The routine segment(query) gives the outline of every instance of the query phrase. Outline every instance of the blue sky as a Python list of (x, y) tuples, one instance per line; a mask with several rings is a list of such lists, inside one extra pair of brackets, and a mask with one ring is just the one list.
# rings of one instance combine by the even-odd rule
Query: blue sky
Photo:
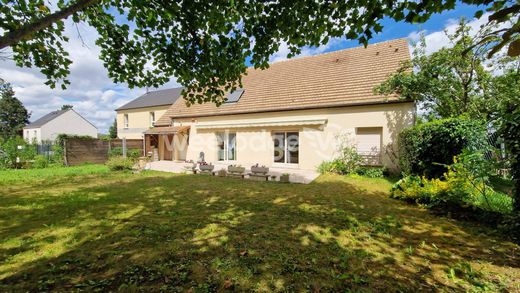
[[(115, 116), (114, 109), (144, 93), (146, 89), (129, 89), (125, 84), (115, 84), (108, 78), (106, 70), (98, 59), (99, 49), (95, 44), (97, 33), (91, 28), (82, 24), (78, 28), (87, 46), (83, 45), (78, 36), (76, 28), (67, 22), (66, 34), (71, 38), (66, 47), (70, 52), (72, 61), (70, 80), (71, 84), (67, 90), (51, 89), (44, 85), (45, 77), (34, 68), (19, 68), (11, 61), (0, 61), (0, 77), (12, 83), (17, 96), (32, 113), (31, 121), (35, 120), (49, 112), (59, 108), (64, 104), (73, 104), (73, 108), (98, 127), (100, 132), (106, 133)], [(447, 29), (453, 29), (461, 16), (473, 21), (471, 25), (476, 28), (486, 20), (473, 20), (473, 15), (480, 7), (458, 4), (456, 9), (433, 15), (431, 19), (425, 23), (414, 25), (401, 22), (397, 23), (391, 20), (383, 20), (384, 27), (382, 32), (374, 36), (369, 43), (373, 43), (398, 38), (407, 37), (411, 40), (416, 39), (421, 30), (426, 36), (428, 50), (432, 52), (449, 43), (442, 30)], [(305, 56), (318, 54), (352, 47), (359, 46), (358, 41), (333, 40), (328, 44), (315, 48), (304, 48), (301, 55)], [(271, 62), (287, 59), (287, 47), (282, 45), (279, 51), (271, 57)], [(160, 88), (179, 86), (174, 79)]]
[[(402, 22), (397, 22), (389, 18), (382, 20), (383, 30), (372, 38), (369, 42), (370, 44), (399, 38), (406, 38), (415, 33), (422, 32), (426, 35), (435, 32), (441, 32), (448, 26), (463, 17), (468, 20), (472, 20), (476, 11), (484, 8), (484, 6), (467, 5), (465, 4), (459, 3), (455, 9), (443, 12), (442, 14), (434, 14), (427, 22), (420, 24), (413, 24)], [(360, 46), (359, 42), (355, 40), (340, 40), (333, 42), (321, 50), (317, 50), (322, 53)], [(311, 47), (310, 51), (303, 54), (305, 55), (314, 55)], [(283, 55), (276, 59), (276, 60), (280, 60), (284, 59)]]

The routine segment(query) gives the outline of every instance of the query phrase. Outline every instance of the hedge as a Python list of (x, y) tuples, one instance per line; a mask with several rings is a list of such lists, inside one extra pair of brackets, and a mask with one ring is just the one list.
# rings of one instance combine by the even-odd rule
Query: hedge
[(453, 164), (453, 157), (460, 154), (464, 149), (475, 150), (481, 150), (489, 146), (487, 139), (487, 133), (485, 125), (480, 121), (463, 118), (449, 118), (425, 123), (406, 129), (400, 133), (399, 138), (400, 167), (404, 173), (408, 174), (425, 176), (429, 178), (441, 178), (446, 171), (445, 165)]

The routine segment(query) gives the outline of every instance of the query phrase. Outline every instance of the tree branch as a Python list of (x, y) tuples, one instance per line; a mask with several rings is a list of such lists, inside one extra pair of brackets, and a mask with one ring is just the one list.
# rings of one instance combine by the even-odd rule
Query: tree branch
[(42, 30), (63, 19), (65, 19), (74, 13), (82, 10), (94, 4), (101, 0), (79, 0), (71, 5), (61, 10), (29, 23), (27, 23), (20, 27), (20, 28), (13, 31), (6, 32), (3, 36), (0, 37), (0, 49), (13, 45), (17, 43), (23, 39), (27, 38), (33, 33)]

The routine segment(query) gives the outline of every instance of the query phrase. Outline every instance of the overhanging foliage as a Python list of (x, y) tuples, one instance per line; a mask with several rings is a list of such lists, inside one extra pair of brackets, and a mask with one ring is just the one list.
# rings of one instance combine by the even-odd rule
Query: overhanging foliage
[[(2, 0), (0, 8), (0, 30), (4, 31), (0, 38), (0, 49), (11, 46), (17, 65), (27, 67), (36, 66), (47, 76), (49, 85), (53, 87), (60, 83), (65, 89), (71, 62), (63, 45), (68, 40), (64, 33), (64, 19), (71, 17), (75, 23), (83, 22), (95, 28), (100, 35), (96, 43), (101, 47), (101, 59), (114, 82), (126, 82), (131, 87), (158, 86), (168, 81), (174, 75), (186, 89), (185, 97), (189, 103), (215, 102), (221, 104), (225, 93), (240, 86), (240, 78), (246, 71), (246, 59), (257, 68), (267, 68), (269, 57), (285, 42), (290, 49), (289, 57), (298, 54), (303, 46), (319, 46), (336, 37), (351, 39), (366, 45), (372, 35), (382, 31), (381, 19), (385, 18), (412, 23), (425, 22), (432, 14), (455, 8), (455, 0), (389, 1), (366, 0), (324, 1), (245, 1), (241, 0), (209, 1), (170, 1), (84, 0), (71, 1), (59, 0), (56, 7), (42, 0)], [(513, 1), (463, 0), (463, 4), (488, 5), (494, 22), (506, 23), (518, 14), (520, 6)], [(496, 32), (489, 37), (500, 47), (516, 41), (519, 26), (518, 22), (505, 30)]]

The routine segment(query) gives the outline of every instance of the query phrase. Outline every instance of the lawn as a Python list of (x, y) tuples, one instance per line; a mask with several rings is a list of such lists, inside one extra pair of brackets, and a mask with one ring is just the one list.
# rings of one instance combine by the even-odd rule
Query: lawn
[(184, 291), (311, 291), (315, 292), (346, 291), (520, 291), (520, 247), (502, 239), (488, 228), (431, 215), (428, 211), (387, 197), (390, 183), (383, 179), (353, 178), (329, 175), (319, 177), (314, 183), (306, 185), (254, 182), (200, 175), (179, 175), (155, 172), (135, 173), (109, 173), (103, 166), (85, 166), (72, 169), (54, 170), (48, 174), (42, 171), (0, 171), (0, 207), (0, 291)]

